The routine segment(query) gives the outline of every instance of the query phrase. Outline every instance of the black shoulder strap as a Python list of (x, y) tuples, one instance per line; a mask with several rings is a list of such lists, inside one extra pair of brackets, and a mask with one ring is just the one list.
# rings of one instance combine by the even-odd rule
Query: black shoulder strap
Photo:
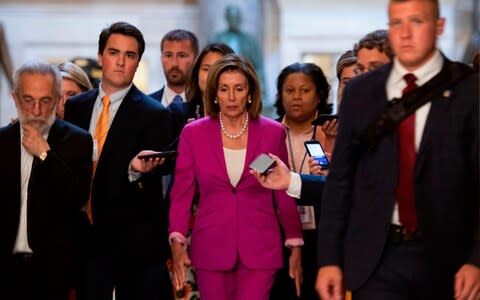
[(400, 99), (394, 99), (388, 103), (385, 109), (379, 117), (369, 125), (360, 137), (361, 142), (368, 150), (373, 150), (383, 137), (395, 130), (399, 123), (417, 110), (426, 103), (439, 98), (438, 96), (443, 93), (445, 97), (449, 97), (450, 89), (466, 77), (474, 72), (473, 69), (461, 63), (452, 62), (448, 62), (448, 66), (442, 68), (441, 72), (435, 76), (430, 80), (420, 87), (407, 94)]

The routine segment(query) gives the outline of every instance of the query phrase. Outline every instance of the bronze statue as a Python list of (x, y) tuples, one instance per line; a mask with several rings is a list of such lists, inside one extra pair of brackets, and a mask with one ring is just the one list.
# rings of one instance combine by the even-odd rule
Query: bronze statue
[(236, 54), (243, 56), (249, 59), (255, 68), (262, 85), (263, 94), (265, 97), (265, 89), (266, 91), (263, 69), (263, 58), (262, 51), (255, 37), (242, 31), (240, 27), (242, 20), (241, 11), (240, 7), (233, 5), (228, 5), (225, 10), (225, 18), (228, 25), (228, 29), (214, 35), (210, 42), (221, 42), (227, 44), (234, 50)]

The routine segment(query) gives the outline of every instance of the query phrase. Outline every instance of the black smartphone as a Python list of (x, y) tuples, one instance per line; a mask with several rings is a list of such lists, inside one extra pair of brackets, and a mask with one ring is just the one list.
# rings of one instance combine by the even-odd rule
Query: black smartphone
[(307, 150), (308, 154), (312, 157), (318, 162), (320, 167), (323, 169), (328, 169), (329, 167), (329, 162), (321, 145), (318, 141), (305, 141), (304, 144)]
[(167, 151), (162, 151), (156, 152), (149, 154), (139, 155), (138, 158), (143, 160), (147, 160), (151, 158), (155, 158), (160, 157), (158, 158), (169, 157), (173, 157), (177, 156), (177, 151), (175, 150), (169, 150)]
[(322, 125), (327, 121), (331, 121), (335, 119), (338, 119), (338, 115), (324, 114), (320, 114), (316, 119), (312, 121), (312, 125)]
[(261, 175), (265, 175), (275, 164), (275, 160), (266, 154), (262, 153), (249, 165), (249, 168), (255, 170), (261, 174)]

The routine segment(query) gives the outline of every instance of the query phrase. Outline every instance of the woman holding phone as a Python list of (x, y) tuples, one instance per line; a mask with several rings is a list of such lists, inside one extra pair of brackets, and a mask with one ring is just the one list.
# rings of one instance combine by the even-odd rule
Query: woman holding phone
[[(255, 158), (263, 153), (273, 153), (286, 160), (285, 133), (281, 125), (260, 115), (262, 104), (259, 80), (252, 66), (246, 59), (230, 54), (223, 57), (210, 67), (204, 96), (206, 117), (186, 125), (180, 137), (174, 184), (171, 194), (170, 225), (170, 239), (174, 264), (173, 273), (175, 288), (180, 289), (185, 281), (185, 264), (195, 266), (201, 297), (207, 299), (268, 299), (275, 273), (282, 265), (282, 242), (279, 221), (286, 235), (286, 245), (292, 249), (290, 271), (299, 289), (301, 282), (300, 247), (303, 243), (300, 222), (294, 200), (282, 191), (273, 191), (262, 187), (255, 177), (250, 174), (248, 167)], [(197, 183), (200, 197), (190, 244), (185, 238), (189, 226), (190, 208)]]
[[(277, 79), (277, 99), (275, 103), (277, 113), (286, 133), (285, 141), (288, 152), (288, 160), (280, 158), (283, 162), (288, 162), (291, 172), (297, 174), (310, 174), (311, 170), (309, 165), (310, 161), (314, 168), (318, 168), (314, 159), (309, 157), (304, 142), (314, 140), (319, 142), (326, 153), (331, 153), (334, 145), (337, 126), (337, 120), (326, 121), (321, 127), (311, 124), (321, 114), (329, 113), (330, 109), (327, 103), (330, 87), (321, 68), (313, 63), (293, 63), (282, 70)], [(316, 243), (317, 233), (316, 226), (320, 212), (320, 191), (305, 198), (296, 199), (299, 212), (301, 216), (305, 245), (302, 249), (302, 264), (304, 272), (304, 281), (301, 300), (318, 300), (314, 287), (316, 278)], [(278, 272), (270, 300), (282, 297), (289, 299), (295, 299), (293, 284), (288, 275), (287, 270), (283, 269)], [(327, 170), (322, 170), (319, 174), (326, 175)], [(288, 255), (290, 249), (285, 249), (285, 254)]]

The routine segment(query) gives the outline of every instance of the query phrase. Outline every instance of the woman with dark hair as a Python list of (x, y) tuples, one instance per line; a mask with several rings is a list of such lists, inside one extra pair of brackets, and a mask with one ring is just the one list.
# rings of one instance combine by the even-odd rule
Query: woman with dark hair
[[(300, 222), (294, 200), (283, 191), (274, 191), (264, 188), (249, 171), (249, 166), (257, 156), (263, 153), (273, 153), (286, 160), (285, 133), (281, 125), (270, 119), (260, 116), (262, 105), (261, 90), (258, 77), (251, 63), (239, 56), (228, 54), (216, 62), (209, 71), (204, 97), (206, 117), (186, 125), (180, 136), (179, 153), (176, 164), (175, 178), (171, 194), (170, 223), (170, 238), (173, 262), (173, 282), (178, 291), (185, 283), (185, 266), (191, 264), (195, 267), (198, 286), (202, 299), (249, 299), (264, 300), (268, 299), (276, 271), (282, 266), (282, 241), (279, 222), (285, 233), (285, 244), (292, 249), (290, 271), (300, 289), (300, 247), (303, 243)], [(200, 195), (197, 213), (192, 227), (191, 242), (187, 242), (191, 204), (197, 185)]]
[[(277, 80), (277, 98), (275, 106), (286, 133), (286, 144), (288, 152), (288, 160), (291, 172), (309, 174), (310, 170), (308, 154), (304, 145), (305, 140), (318, 140), (328, 154), (332, 152), (334, 146), (337, 124), (337, 120), (327, 121), (321, 126), (311, 125), (319, 114), (325, 114), (330, 112), (330, 108), (327, 102), (330, 86), (321, 68), (312, 63), (294, 63), (284, 68), (280, 73)], [(318, 299), (314, 287), (316, 276), (316, 225), (318, 220), (320, 204), (318, 195), (310, 199), (297, 199), (297, 207), (301, 217), (305, 244), (302, 250), (302, 260), (304, 283), (302, 287), (302, 299)], [(286, 270), (281, 270), (277, 275), (271, 298), (285, 297), (295, 299)], [(322, 171), (321, 175), (326, 175), (326, 171)]]
[(308, 173), (309, 169), (307, 161), (307, 152), (302, 143), (307, 140), (318, 140), (327, 153), (331, 153), (333, 149), (335, 141), (337, 122), (336, 120), (328, 121), (321, 126), (313, 126), (312, 123), (319, 114), (326, 114), (331, 112), (331, 109), (327, 102), (329, 94), (330, 86), (321, 68), (312, 63), (294, 63), (284, 68), (280, 73), (277, 79), (277, 93), (275, 105), (279, 119), (285, 127), (287, 136), (286, 142), (289, 153), (289, 164), (294, 172)]
[(209, 69), (216, 61), (227, 54), (231, 54), (235, 52), (227, 45), (222, 43), (213, 43), (205, 46), (198, 55), (192, 68), (190, 79), (187, 84), (185, 92), (187, 101), (189, 103), (191, 110), (189, 117), (197, 119), (204, 116), (204, 106), (202, 98), (206, 87), (206, 83)]

